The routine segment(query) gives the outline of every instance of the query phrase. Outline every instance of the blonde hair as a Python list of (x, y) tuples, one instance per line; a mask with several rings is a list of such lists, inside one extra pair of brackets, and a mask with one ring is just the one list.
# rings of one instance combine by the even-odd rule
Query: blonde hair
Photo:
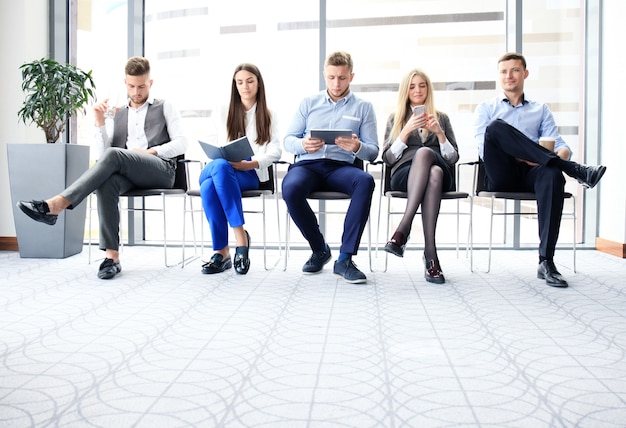
[[(394, 120), (394, 124), (390, 136), (390, 140), (395, 140), (399, 135), (402, 129), (410, 117), (412, 113), (409, 97), (409, 92), (412, 80), (416, 75), (421, 77), (425, 82), (427, 86), (427, 96), (424, 105), (426, 114), (434, 114), (437, 120), (439, 120), (439, 112), (436, 110), (434, 102), (434, 91), (432, 83), (429, 77), (422, 70), (415, 68), (410, 71), (404, 76), (399, 85), (397, 105)], [(425, 129), (426, 135), (428, 135), (428, 131)]]

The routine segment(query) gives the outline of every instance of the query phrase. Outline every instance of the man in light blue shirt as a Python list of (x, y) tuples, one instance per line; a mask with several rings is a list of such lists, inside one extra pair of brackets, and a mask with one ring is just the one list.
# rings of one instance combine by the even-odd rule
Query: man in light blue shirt
[[(373, 176), (354, 166), (355, 160), (373, 161), (379, 153), (376, 118), (372, 104), (360, 99), (350, 92), (350, 84), (354, 75), (351, 55), (344, 52), (336, 52), (329, 55), (325, 62), (324, 71), (327, 89), (302, 101), (284, 139), (284, 149), (296, 156), (296, 162), (291, 166), (282, 183), (283, 197), (293, 220), (311, 247), (313, 254), (303, 267), (304, 273), (318, 273), (331, 258), (331, 252), (320, 229), (315, 214), (307, 201), (307, 196), (315, 191), (323, 190), (344, 192), (352, 197), (346, 214), (339, 257), (334, 266), (334, 274), (351, 283), (366, 283), (366, 277), (353, 263), (352, 256), (356, 255), (368, 217), (374, 188)], [(312, 129), (348, 129), (352, 131), (352, 137), (341, 137), (333, 141), (323, 141), (310, 136)]]
[[(545, 280), (548, 285), (556, 287), (567, 287), (568, 283), (555, 267), (553, 259), (559, 232), (562, 212), (565, 181), (563, 173), (575, 178), (586, 188), (593, 188), (599, 181), (607, 168), (603, 166), (589, 167), (570, 161), (571, 150), (559, 134), (552, 114), (548, 106), (525, 98), (524, 82), (528, 75), (525, 58), (519, 53), (507, 53), (498, 60), (499, 80), (503, 92), (496, 98), (479, 104), (475, 112), (474, 126), (479, 155), (483, 161), (486, 175), (485, 188), (490, 191), (535, 192), (537, 199), (539, 234), (540, 239), (538, 277)], [(554, 151), (550, 151), (537, 143), (541, 137), (552, 137), (555, 141)]]

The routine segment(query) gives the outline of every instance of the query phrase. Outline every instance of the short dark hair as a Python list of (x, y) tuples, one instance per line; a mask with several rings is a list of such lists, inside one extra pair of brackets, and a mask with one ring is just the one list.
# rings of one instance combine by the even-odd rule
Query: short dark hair
[(150, 73), (150, 66), (149, 62), (146, 58), (139, 56), (132, 56), (127, 62), (125, 68), (125, 74), (132, 76), (140, 76), (145, 75)]
[(524, 70), (526, 70), (527, 66), (526, 61), (523, 55), (519, 53), (514, 52), (510, 52), (501, 56), (498, 61), (498, 65), (501, 62), (511, 60), (520, 60), (523, 66)]
[(330, 54), (327, 58), (325, 62), (325, 66), (347, 66), (351, 74), (353, 70), (353, 64), (351, 56), (348, 52), (338, 51)]

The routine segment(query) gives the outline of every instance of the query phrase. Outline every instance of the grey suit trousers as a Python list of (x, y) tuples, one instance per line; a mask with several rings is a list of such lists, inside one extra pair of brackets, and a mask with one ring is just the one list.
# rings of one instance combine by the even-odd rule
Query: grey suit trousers
[(100, 249), (119, 250), (119, 230), (120, 216), (118, 202), (121, 194), (131, 189), (138, 188), (170, 188), (174, 185), (175, 175), (175, 163), (156, 156), (113, 147), (105, 150), (98, 162), (60, 194), (71, 202), (70, 209), (76, 206), (90, 194), (96, 190), (100, 228)]

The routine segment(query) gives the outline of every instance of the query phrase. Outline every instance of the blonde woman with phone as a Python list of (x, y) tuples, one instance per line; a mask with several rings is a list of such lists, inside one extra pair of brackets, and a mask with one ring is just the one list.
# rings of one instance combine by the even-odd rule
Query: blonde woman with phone
[(433, 283), (446, 283), (438, 258), (435, 241), (436, 226), (443, 192), (454, 190), (453, 168), (459, 157), (454, 133), (448, 117), (445, 113), (436, 110), (433, 95), (433, 86), (429, 77), (420, 69), (413, 69), (405, 75), (399, 86), (398, 99), (396, 112), (389, 117), (386, 128), (382, 159), (391, 170), (391, 189), (399, 191), (404, 191), (408, 194), (405, 212), (396, 230), (384, 248), (388, 252), (403, 258), (415, 214), (421, 205), (425, 247), (424, 251), (425, 279)]

